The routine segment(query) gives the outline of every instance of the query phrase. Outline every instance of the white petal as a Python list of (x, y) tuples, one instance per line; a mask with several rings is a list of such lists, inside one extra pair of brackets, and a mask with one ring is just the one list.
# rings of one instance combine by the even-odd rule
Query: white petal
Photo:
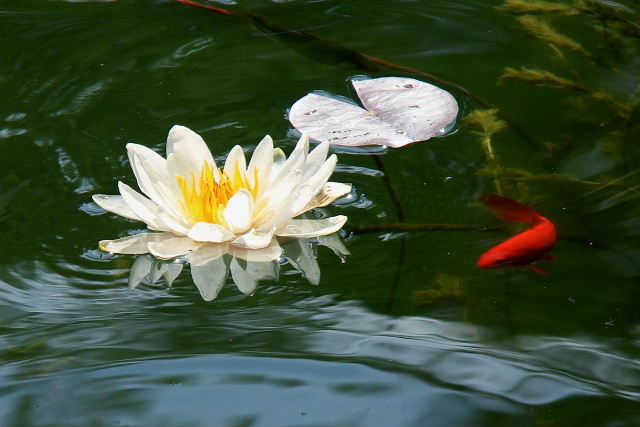
[(248, 249), (231, 246), (228, 249), (228, 253), (233, 256), (251, 262), (268, 262), (276, 260), (282, 255), (282, 249), (274, 238), (268, 247), (257, 249)]
[(126, 145), (130, 162), (141, 191), (157, 204), (164, 207), (174, 216), (180, 218), (182, 213), (178, 199), (183, 196), (174, 178), (168, 174), (166, 160), (152, 150), (144, 146), (130, 143)]
[(310, 185), (317, 187), (319, 192), (334, 171), (337, 164), (337, 156), (333, 153), (322, 165), (316, 173), (305, 181), (305, 184)]
[(191, 265), (191, 273), (193, 280), (199, 291), (202, 297), (206, 301), (210, 301), (216, 298), (225, 284), (227, 275), (227, 265), (224, 258), (220, 257), (202, 265)]
[(121, 182), (118, 182), (119, 189), (124, 201), (135, 214), (152, 229), (163, 231), (169, 231), (167, 226), (161, 220), (158, 206), (153, 202), (140, 194), (127, 185)]
[(114, 240), (103, 240), (99, 242), (99, 248), (106, 252), (122, 254), (145, 254), (149, 252), (147, 244), (151, 242), (157, 242), (176, 237), (170, 233), (143, 233)]
[(275, 177), (276, 177), (281, 169), (284, 165), (286, 161), (286, 156), (283, 150), (279, 148), (274, 148), (273, 153), (273, 159), (272, 168), (270, 176), (270, 182), (273, 182)]
[(303, 181), (315, 174), (318, 171), (325, 161), (327, 157), (330, 145), (328, 141), (326, 141), (321, 143), (310, 152), (308, 156), (304, 172), (302, 178)]
[(161, 206), (143, 196), (124, 183), (118, 182), (120, 192), (124, 201), (140, 220), (146, 223), (151, 229), (170, 232), (180, 235), (185, 235), (188, 231), (185, 225), (182, 221), (177, 220), (172, 216)]
[(93, 201), (97, 204), (102, 208), (108, 211), (126, 218), (134, 220), (141, 221), (141, 220), (129, 207), (123, 200), (122, 196), (118, 195), (110, 195), (96, 194), (92, 196)]
[(324, 162), (317, 172), (306, 180), (300, 187), (300, 194), (292, 207), (292, 212), (291, 217), (296, 216), (305, 211), (305, 208), (310, 202), (322, 189), (335, 169), (337, 162), (337, 158), (335, 154), (333, 154)]
[(169, 264), (167, 269), (164, 274), (164, 277), (166, 282), (169, 287), (172, 287), (174, 280), (178, 277), (182, 270), (184, 266), (184, 264), (180, 263), (173, 263)]
[(274, 234), (275, 228), (272, 228), (263, 232), (257, 231), (253, 229), (246, 233), (240, 236), (231, 242), (233, 246), (251, 249), (258, 249), (263, 248), (269, 245), (272, 240)]
[(162, 222), (166, 225), (166, 230), (171, 232), (177, 235), (183, 236), (187, 234), (189, 229), (184, 221), (174, 219), (174, 217), (165, 212), (165, 213), (162, 217)]
[(253, 203), (251, 194), (245, 189), (240, 189), (228, 202), (224, 212), (224, 217), (230, 231), (237, 235), (245, 232), (251, 228), (253, 216)]
[(249, 183), (254, 188), (256, 176), (258, 180), (258, 188), (260, 192), (264, 191), (264, 187), (268, 187), (271, 174), (271, 170), (273, 162), (273, 142), (270, 136), (268, 135), (263, 138), (255, 149), (247, 168), (246, 176)]
[(292, 212), (291, 204), (297, 197), (296, 189), (299, 183), (302, 171), (298, 170), (295, 174), (290, 174), (276, 185), (273, 185), (262, 197), (255, 206), (253, 226), (257, 229), (263, 232), (271, 227), (284, 216), (285, 220), (293, 217), (294, 212)]
[(352, 185), (348, 184), (332, 182), (327, 182), (317, 195), (316, 194), (308, 204), (297, 214), (300, 214), (317, 207), (322, 207), (331, 203), (335, 200), (351, 192)]
[(278, 183), (289, 175), (294, 174), (297, 172), (302, 172), (306, 163), (309, 146), (309, 140), (307, 136), (303, 135), (299, 140), (291, 154), (284, 164), (280, 169), (278, 174), (272, 182)]
[(342, 215), (315, 220), (309, 219), (295, 219), (288, 222), (283, 225), (276, 231), (276, 235), (284, 237), (307, 238), (316, 237), (336, 232), (343, 226), (347, 219), (347, 217)]
[(128, 285), (130, 289), (135, 289), (146, 276), (148, 276), (151, 270), (154, 260), (152, 257), (146, 256), (138, 256), (134, 261), (130, 270), (128, 281)]
[(233, 179), (238, 172), (240, 176), (244, 177), (246, 172), (246, 162), (243, 150), (239, 145), (235, 145), (229, 153), (226, 159), (224, 167), (224, 172), (229, 178)]
[[(205, 164), (209, 164), (213, 169), (215, 179), (219, 181), (219, 174), (215, 162), (209, 149), (204, 141), (199, 135), (185, 127), (181, 126), (175, 126), (170, 130), (167, 145), (168, 151), (167, 164), (168, 173), (172, 176), (179, 175), (189, 180), (194, 176), (198, 180)], [(171, 146), (171, 151), (168, 150)]]
[(172, 259), (186, 254), (202, 246), (202, 243), (198, 243), (187, 237), (176, 237), (171, 239), (167, 239), (160, 242), (152, 242), (147, 245), (150, 253), (160, 259)]
[(229, 248), (228, 244), (225, 243), (221, 244), (206, 244), (200, 247), (188, 255), (189, 263), (193, 266), (197, 266), (204, 265), (223, 256), (228, 252)]
[(313, 285), (318, 285), (320, 281), (320, 269), (317, 261), (310, 244), (307, 239), (293, 239), (295, 240), (283, 246), (285, 256), (296, 269), (300, 270), (305, 278)]
[(179, 125), (174, 125), (169, 131), (166, 144), (167, 156), (174, 153), (175, 145), (177, 144), (186, 142), (194, 148), (194, 150), (199, 151), (206, 156), (206, 152), (210, 152), (201, 136), (187, 127)]
[(220, 243), (228, 241), (236, 237), (233, 233), (221, 225), (212, 223), (202, 222), (198, 222), (191, 228), (187, 234), (188, 237), (199, 242)]

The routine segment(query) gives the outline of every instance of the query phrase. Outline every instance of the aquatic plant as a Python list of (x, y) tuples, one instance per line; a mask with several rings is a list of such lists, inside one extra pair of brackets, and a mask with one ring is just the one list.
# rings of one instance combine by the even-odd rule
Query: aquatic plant
[[(507, 0), (499, 9), (512, 13), (522, 29), (531, 36), (546, 42), (568, 74), (572, 74), (574, 78), (569, 78), (539, 67), (506, 67), (497, 82), (501, 85), (516, 82), (571, 91), (588, 99), (586, 105), (595, 101), (606, 107), (615, 114), (620, 122), (618, 128), (633, 133), (637, 126), (634, 113), (639, 107), (640, 82), (635, 57), (639, 49), (634, 39), (640, 32), (640, 27), (627, 17), (628, 10), (622, 5), (589, 0), (582, 0), (571, 3), (552, 3), (541, 1)], [(578, 42), (554, 28), (545, 17), (559, 12), (573, 20), (580, 18), (594, 19), (600, 24), (592, 26), (602, 37), (607, 48), (603, 53), (607, 58), (589, 51)], [(563, 51), (577, 53), (589, 59), (590, 66), (606, 67), (612, 79), (633, 80), (626, 81), (624, 85), (633, 87), (632, 91), (627, 91), (625, 100), (618, 94), (612, 94), (607, 88), (597, 87), (594, 83), (584, 81), (585, 72), (578, 72), (576, 60), (566, 56)], [(618, 132), (609, 134), (610, 140), (622, 141), (626, 138)], [(584, 121), (584, 114), (580, 114), (580, 119)]]
[(118, 183), (120, 195), (94, 195), (93, 200), (104, 209), (124, 217), (144, 222), (152, 230), (164, 232), (139, 234), (121, 239), (100, 241), (100, 248), (111, 253), (151, 253), (158, 258), (171, 259), (197, 249), (207, 243), (228, 243), (234, 247), (245, 249), (262, 249), (274, 244), (274, 236), (306, 238), (330, 234), (340, 229), (348, 218), (340, 216), (314, 220), (293, 218), (316, 207), (325, 206), (350, 191), (350, 184), (327, 182), (337, 163), (336, 155), (328, 156), (328, 143), (319, 145), (309, 153), (308, 137), (301, 137), (288, 160), (281, 149), (274, 149), (272, 140), (268, 135), (259, 143), (248, 165), (241, 147), (237, 145), (230, 151), (223, 168), (217, 168), (212, 155), (202, 138), (186, 127), (176, 125), (170, 130), (167, 140), (167, 160), (147, 147), (136, 144), (127, 144), (129, 158), (139, 186), (147, 198), (122, 182)]

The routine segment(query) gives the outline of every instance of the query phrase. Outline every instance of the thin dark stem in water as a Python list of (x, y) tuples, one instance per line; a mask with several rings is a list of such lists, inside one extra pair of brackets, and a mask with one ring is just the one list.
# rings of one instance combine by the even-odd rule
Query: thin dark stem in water
[[(395, 301), (396, 293), (404, 265), (406, 254), (406, 239), (401, 236), (398, 251), (398, 256), (395, 273), (390, 287), (387, 308), (387, 313), (391, 314)], [(405, 220), (405, 212), (401, 201), (398, 195), (380, 156), (372, 155), (377, 166), (383, 174), (383, 179), (386, 185), (387, 189), (396, 209), (396, 213), (399, 221), (404, 222)]]
[(406, 223), (403, 222), (399, 223), (372, 224), (368, 225), (350, 225), (346, 226), (347, 230), (355, 234), (378, 232), (401, 232), (424, 231), (494, 231), (501, 230), (503, 227), (495, 226), (489, 226), (469, 224), (426, 223)]
[(405, 220), (405, 214), (403, 206), (401, 201), (397, 193), (388, 173), (380, 156), (372, 155), (378, 169), (383, 173), (382, 177), (384, 181), (388, 191), (396, 210), (397, 217), (399, 221), (404, 222)]
[(197, 7), (216, 12), (227, 16), (246, 17), (251, 16), (245, 13), (239, 12), (235, 12), (222, 8), (207, 5), (199, 3), (189, 0), (174, 0), (183, 4)]

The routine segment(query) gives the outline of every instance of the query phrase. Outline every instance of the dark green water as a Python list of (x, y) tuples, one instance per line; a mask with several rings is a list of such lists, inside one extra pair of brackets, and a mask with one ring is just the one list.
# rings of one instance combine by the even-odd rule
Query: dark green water
[[(639, 116), (637, 99), (640, 43), (632, 5), (591, 3), (590, 13), (545, 15), (538, 18), (580, 44), (591, 56), (559, 46), (560, 58), (547, 42), (527, 35), (513, 14), (496, 9), (500, 1), (245, 1), (241, 5), (272, 24), (270, 31), (245, 19), (225, 16), (169, 1), (83, 1), (0, 0), (0, 225), (0, 425), (640, 425), (640, 281)], [(251, 150), (266, 133), (288, 152), (295, 143), (285, 116), (289, 105), (316, 88), (351, 97), (346, 80), (354, 75), (425, 77), (388, 68), (362, 69), (317, 40), (297, 36), (285, 29), (304, 30), (344, 47), (447, 79), (465, 114), (483, 106), (453, 85), (459, 85), (507, 115), (522, 132), (509, 128), (492, 137), (505, 192), (537, 208), (556, 223), (562, 236), (553, 252), (558, 263), (540, 262), (551, 274), (543, 277), (527, 269), (482, 270), (474, 266), (479, 255), (517, 230), (390, 232), (344, 234), (351, 254), (344, 265), (328, 248), (318, 247), (321, 284), (313, 287), (289, 264), (282, 265), (279, 281), (262, 281), (255, 295), (247, 298), (230, 281), (216, 301), (204, 303), (186, 270), (169, 290), (162, 282), (130, 291), (126, 283), (133, 257), (100, 254), (97, 240), (120, 237), (143, 228), (141, 224), (104, 213), (90, 201), (93, 193), (115, 194), (117, 180), (135, 184), (123, 145), (132, 140), (161, 151), (170, 126), (182, 123), (202, 134), (216, 155), (223, 156), (237, 143)], [(476, 129), (460, 120), (455, 134), (378, 155), (402, 207), (393, 202), (377, 162), (369, 155), (339, 152), (339, 166), (333, 180), (353, 183), (355, 199), (328, 207), (328, 213), (348, 215), (351, 226), (397, 222), (400, 208), (406, 222), (503, 225), (476, 201), (484, 191), (495, 192), (494, 179), (480, 172), (489, 165)], [(495, 85), (506, 67), (542, 68), (579, 83), (583, 89), (558, 89), (517, 82)], [(611, 95), (622, 107), (593, 94), (600, 89)]]

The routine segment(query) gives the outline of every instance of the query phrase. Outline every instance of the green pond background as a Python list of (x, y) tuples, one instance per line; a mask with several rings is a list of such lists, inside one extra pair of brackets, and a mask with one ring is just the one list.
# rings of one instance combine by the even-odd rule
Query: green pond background
[[(228, 16), (166, 0), (73, 1), (0, 0), (0, 226), (0, 425), (640, 425), (640, 262), (639, 35), (637, 2), (583, 1), (577, 9), (521, 15), (500, 8), (502, 1), (468, 0), (244, 1), (207, 4), (252, 12), (262, 20)], [(162, 281), (130, 291), (126, 284), (133, 257), (101, 254), (96, 242), (141, 231), (143, 225), (104, 212), (90, 200), (94, 193), (116, 194), (118, 180), (136, 184), (123, 147), (133, 141), (163, 152), (168, 129), (178, 123), (199, 131), (220, 160), (237, 143), (249, 153), (266, 133), (288, 153), (297, 141), (286, 118), (287, 108), (313, 89), (354, 98), (347, 79), (356, 76), (406, 76), (436, 83), (416, 70), (439, 77), (458, 100), (462, 110), (452, 134), (393, 151), (337, 149), (340, 164), (332, 180), (353, 183), (352, 197), (325, 208), (327, 213), (349, 216), (343, 239), (351, 254), (343, 264), (327, 247), (316, 248), (322, 281), (315, 287), (283, 258), (279, 279), (262, 281), (253, 297), (241, 294), (230, 279), (216, 301), (203, 302), (186, 268), (170, 290)], [(522, 229), (494, 217), (477, 199), (484, 192), (495, 192), (496, 180), (504, 193), (536, 208), (557, 224), (561, 237), (553, 253), (559, 262), (540, 261), (548, 277), (524, 268), (481, 269), (474, 265), (481, 253)], [(492, 108), (511, 125), (489, 137), (496, 159), (489, 158), (478, 124), (466, 119), (470, 112)], [(359, 231), (358, 227), (396, 222), (477, 225), (477, 230)], [(368, 66), (355, 51), (391, 62), (390, 66)], [(510, 66), (512, 78), (501, 78)]]

